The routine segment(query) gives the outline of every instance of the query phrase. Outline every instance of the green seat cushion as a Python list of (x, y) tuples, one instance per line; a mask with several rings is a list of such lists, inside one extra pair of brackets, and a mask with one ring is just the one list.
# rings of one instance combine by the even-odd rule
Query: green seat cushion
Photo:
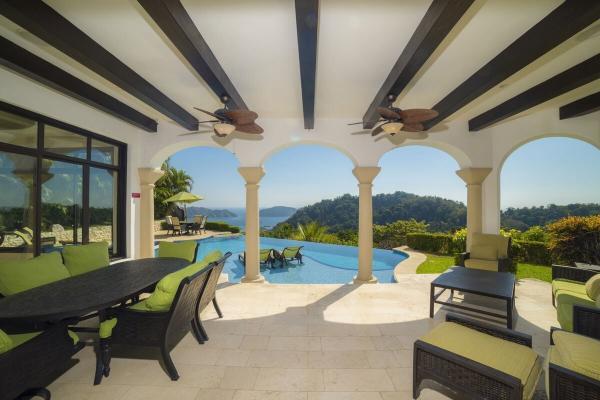
[(159, 281), (154, 292), (146, 299), (145, 303), (147, 308), (152, 311), (168, 311), (175, 297), (178, 288), (182, 280), (187, 277), (193, 275), (207, 266), (211, 263), (217, 261), (222, 257), (222, 253), (217, 250), (205, 255), (204, 259), (197, 263), (192, 264), (182, 269), (172, 273), (166, 276)]
[(112, 335), (112, 331), (116, 325), (117, 323), (117, 318), (113, 318), (104, 321), (100, 323), (99, 328), (99, 336), (101, 339), (105, 339), (111, 337)]
[(4, 353), (9, 350), (13, 347), (13, 342), (10, 336), (0, 329), (0, 354)]
[(72, 276), (74, 276), (89, 272), (109, 265), (108, 242), (98, 242), (84, 245), (70, 246), (66, 246), (62, 252), (64, 263)]
[(197, 246), (197, 242), (193, 241), (171, 242), (163, 241), (159, 242), (158, 257), (166, 257), (179, 258), (184, 259), (190, 262), (194, 261), (195, 254)]
[(0, 263), (0, 292), (3, 296), (7, 296), (69, 277), (69, 272), (62, 263), (60, 253), (54, 252), (44, 254), (34, 258), (26, 260), (17, 260), (7, 261)]
[(586, 293), (578, 293), (560, 290), (556, 292), (556, 300), (555, 300), (557, 312), (557, 318), (561, 328), (569, 331), (573, 331), (573, 306), (578, 305), (588, 307), (595, 307), (595, 302), (588, 297)]
[[(34, 332), (8, 335), (0, 329), (0, 354), (1, 354), (15, 348), (32, 339), (39, 335), (39, 334), (43, 332)], [(78, 336), (73, 332), (69, 330), (68, 334), (71, 338), (73, 340), (73, 344), (77, 344), (79, 340)]]
[(588, 279), (585, 285), (586, 292), (589, 298), (596, 300), (600, 297), (600, 274), (597, 274), (592, 277)]
[(560, 331), (556, 331), (552, 334), (556, 354), (550, 362), (581, 374), (596, 380), (600, 380), (600, 341), (589, 337), (568, 332)]
[(489, 260), (481, 259), (469, 258), (465, 260), (464, 264), (466, 268), (476, 269), (497, 272), (498, 270), (498, 260)]
[(453, 353), (508, 374), (519, 379), (523, 386), (523, 398), (528, 399), (532, 397), (540, 375), (542, 367), (541, 358), (531, 348), (492, 336), (466, 327), (462, 325), (450, 322), (443, 322), (419, 339), (425, 342)]
[(555, 296), (558, 290), (562, 290), (576, 293), (585, 294), (586, 292), (585, 285), (581, 282), (565, 279), (556, 279), (552, 281), (552, 292)]
[(260, 249), (259, 260), (263, 263), (267, 262), (271, 253), (272, 249)]

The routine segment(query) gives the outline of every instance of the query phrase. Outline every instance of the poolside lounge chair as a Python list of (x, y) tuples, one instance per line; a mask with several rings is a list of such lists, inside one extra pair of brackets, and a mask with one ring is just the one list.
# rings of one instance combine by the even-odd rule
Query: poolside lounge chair
[[(49, 248), (53, 248), (57, 245), (57, 241), (55, 236), (48, 236), (46, 237), (41, 237), (41, 244), (42, 250), (45, 250)], [(32, 229), (26, 226), (22, 228), (22, 232), (23, 231), (28, 234), (32, 242), (34, 237), (34, 233)]]
[[(63, 240), (64, 237), (68, 237), (68, 235), (63, 226), (59, 224), (53, 224), (52, 227), (52, 231), (54, 234), (57, 243), (68, 244), (74, 244), (74, 240)], [(73, 238), (73, 236), (70, 237)]]
[[(259, 258), (260, 264), (264, 264), (268, 266), (273, 267), (274, 263), (277, 259), (274, 254), (274, 249), (268, 248), (270, 249), (261, 249), (260, 252)], [(245, 260), (246, 252), (243, 252), (245, 253), (239, 255), (238, 258), (242, 263), (245, 267)]]
[(299, 264), (303, 263), (303, 256), (300, 251), (304, 246), (290, 246), (284, 248), (281, 253), (281, 259), (286, 265), (288, 261), (298, 260)]

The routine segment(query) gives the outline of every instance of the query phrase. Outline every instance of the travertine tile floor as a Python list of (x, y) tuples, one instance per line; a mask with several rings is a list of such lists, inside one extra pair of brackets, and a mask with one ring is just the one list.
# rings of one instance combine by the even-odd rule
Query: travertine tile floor
[[(189, 334), (174, 350), (172, 355), (181, 377), (177, 382), (171, 382), (157, 361), (113, 358), (111, 375), (95, 388), (92, 384), (95, 358), (92, 348), (86, 347), (78, 356), (81, 362), (50, 386), (54, 399), (103, 399), (118, 400), (151, 399), (202, 400), (256, 400), (391, 400), (412, 398), (412, 345), (415, 339), (444, 319), (445, 311), (437, 307), (434, 320), (428, 318), (429, 283), (436, 275), (403, 275), (399, 284), (355, 285), (316, 285), (220, 284), (218, 298), (225, 316), (219, 320), (210, 305), (202, 317), (211, 340), (199, 346)], [(547, 351), (549, 326), (556, 325), (554, 310), (550, 302), (550, 284), (526, 279), (518, 284), (516, 304), (519, 316), (516, 329), (533, 335), (535, 349), (543, 355)], [(442, 395), (427, 389), (422, 392), (421, 399), (445, 399)]]

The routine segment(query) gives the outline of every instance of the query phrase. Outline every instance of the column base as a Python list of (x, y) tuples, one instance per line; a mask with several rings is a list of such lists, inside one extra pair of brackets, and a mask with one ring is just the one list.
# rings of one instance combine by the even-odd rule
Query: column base
[(371, 276), (371, 278), (367, 280), (359, 279), (358, 276), (355, 276), (353, 280), (353, 283), (356, 284), (371, 284), (378, 283), (378, 279), (374, 276)]
[(259, 274), (258, 276), (251, 278), (245, 277), (245, 276), (241, 279), (241, 283), (264, 283), (266, 282), (265, 277)]

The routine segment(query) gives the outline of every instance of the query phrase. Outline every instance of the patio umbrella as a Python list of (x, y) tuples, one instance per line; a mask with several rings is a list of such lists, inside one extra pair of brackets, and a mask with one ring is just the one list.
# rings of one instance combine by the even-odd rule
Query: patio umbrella
[(185, 210), (185, 218), (187, 218), (187, 204), (195, 202), (203, 199), (203, 197), (188, 192), (182, 191), (172, 196), (165, 200), (165, 202), (178, 203), (183, 203)]

